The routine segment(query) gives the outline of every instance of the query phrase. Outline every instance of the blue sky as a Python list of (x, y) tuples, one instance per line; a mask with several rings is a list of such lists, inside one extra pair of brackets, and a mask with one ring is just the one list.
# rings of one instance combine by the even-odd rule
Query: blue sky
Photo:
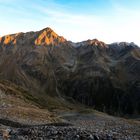
[(75, 42), (90, 39), (96, 38), (103, 41), (107, 43), (122, 41), (134, 42), (140, 46), (140, 0), (68, 0), (9, 0), (0, 0), (0, 36), (13, 33), (19, 32), (23, 32), (40, 30), (46, 27), (51, 27), (54, 31), (60, 35), (63, 35), (66, 39), (71, 40)]

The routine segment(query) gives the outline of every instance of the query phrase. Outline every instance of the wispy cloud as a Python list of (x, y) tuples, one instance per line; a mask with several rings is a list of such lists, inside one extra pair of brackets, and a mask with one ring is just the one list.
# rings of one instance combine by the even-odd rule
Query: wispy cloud
[[(0, 35), (11, 32), (11, 33), (21, 31), (38, 30), (47, 26), (49, 26), (55, 30), (59, 34), (64, 36), (68, 39), (74, 41), (79, 41), (88, 39), (97, 38), (104, 41), (108, 43), (116, 41), (134, 41), (140, 45), (140, 41), (139, 37), (140, 32), (140, 28), (138, 28), (140, 24), (140, 9), (131, 9), (122, 5), (120, 1), (113, 0), (109, 0), (112, 6), (111, 8), (112, 12), (109, 14), (105, 12), (101, 14), (96, 14), (93, 12), (89, 14), (82, 12), (80, 13), (75, 11), (71, 11), (69, 5), (64, 5), (59, 3), (54, 0), (37, 0), (28, 2), (27, 0), (23, 1), (24, 0), (18, 0), (24, 3), (20, 5), (15, 2), (13, 7), (7, 9), (7, 13), (11, 13), (16, 15), (11, 15), (11, 19), (7, 14), (6, 17), (2, 16), (2, 12), (0, 9), (0, 16), (4, 18), (0, 24), (1, 28)], [(27, 1), (29, 5), (24, 5)], [(18, 1), (16, 0), (9, 0), (12, 1)], [(18, 8), (12, 8), (16, 6)], [(5, 1), (8, 3), (8, 0)]]
[[(112, 2), (112, 7), (114, 7), (114, 9), (110, 15), (104, 15), (100, 16), (96, 15), (86, 15), (82, 13), (83, 14), (73, 14), (68, 11), (62, 11), (65, 9), (54, 10), (51, 8), (47, 7), (35, 7), (37, 8), (43, 13), (50, 17), (50, 18), (56, 25), (53, 24), (59, 32), (64, 34), (67, 38), (75, 41), (79, 41), (84, 39), (93, 38), (98, 38), (102, 40), (107, 42), (120, 41), (133, 41), (139, 44), (140, 44), (139, 36), (140, 32), (140, 30), (138, 27), (140, 24), (140, 11), (138, 10), (134, 10), (128, 9), (124, 7), (118, 3), (114, 2), (113, 4)], [(59, 27), (56, 26), (58, 25)]]

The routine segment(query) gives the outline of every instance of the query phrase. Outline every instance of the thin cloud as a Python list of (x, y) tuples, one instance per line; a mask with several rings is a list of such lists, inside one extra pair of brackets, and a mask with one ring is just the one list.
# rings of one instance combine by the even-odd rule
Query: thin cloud
[[(102, 40), (108, 43), (116, 41), (126, 41), (130, 42), (133, 41), (137, 43), (138, 44), (140, 44), (139, 35), (140, 37), (140, 29), (138, 28), (140, 24), (140, 10), (136, 9), (137, 10), (130, 9), (122, 5), (118, 2), (113, 0), (110, 0), (112, 4), (112, 13), (108, 14), (104, 13), (102, 15), (94, 14), (87, 14), (83, 13), (79, 14), (78, 12), (74, 11), (70, 11), (68, 5), (59, 4), (55, 1), (49, 0), (45, 1), (41, 0), (41, 1), (37, 0), (36, 3), (31, 2), (29, 7), (28, 5), (18, 6), (18, 8), (9, 8), (9, 12), (12, 12), (12, 14), (18, 15), (18, 18), (13, 16), (13, 21), (11, 20), (9, 25), (8, 17), (4, 17), (5, 20), (1, 21), (0, 25), (1, 27), (0, 34), (3, 35), (9, 33), (24, 31), (37, 30), (41, 29), (47, 26), (49, 26), (55, 30), (58, 34), (62, 35), (68, 39), (76, 42), (88, 39), (99, 38), (97, 39)], [(10, 0), (13, 1), (17, 1), (15, 0)]]

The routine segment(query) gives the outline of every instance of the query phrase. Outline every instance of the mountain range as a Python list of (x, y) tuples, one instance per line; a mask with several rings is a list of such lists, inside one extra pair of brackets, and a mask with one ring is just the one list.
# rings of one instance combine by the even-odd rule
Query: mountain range
[[(0, 38), (0, 87), (1, 91), (13, 93), (13, 91), (20, 91), (20, 93), (30, 101), (41, 106), (46, 107), (51, 106), (51, 109), (57, 109), (59, 103), (66, 102), (77, 104), (81, 103), (92, 108), (115, 115), (140, 114), (140, 47), (133, 43), (122, 42), (109, 44), (105, 43), (96, 39), (75, 43), (67, 40), (63, 37), (58, 35), (50, 28), (46, 28), (36, 32), (18, 33), (4, 36)], [(52, 107), (52, 102), (58, 103)], [(15, 95), (19, 97), (19, 92)]]

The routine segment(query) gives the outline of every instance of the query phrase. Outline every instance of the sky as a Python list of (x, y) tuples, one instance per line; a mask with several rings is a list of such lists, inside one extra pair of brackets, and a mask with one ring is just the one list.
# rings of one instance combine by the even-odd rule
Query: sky
[(58, 34), (65, 37), (68, 40), (75, 42), (79, 42), (84, 40), (97, 38), (97, 39), (105, 42), (106, 43), (119, 42), (123, 41), (130, 42), (134, 42), (140, 46), (140, 0), (0, 0), (0, 37), (7, 34), (11, 34), (19, 32), (36, 31), (40, 30), (47, 27), (51, 28)]

